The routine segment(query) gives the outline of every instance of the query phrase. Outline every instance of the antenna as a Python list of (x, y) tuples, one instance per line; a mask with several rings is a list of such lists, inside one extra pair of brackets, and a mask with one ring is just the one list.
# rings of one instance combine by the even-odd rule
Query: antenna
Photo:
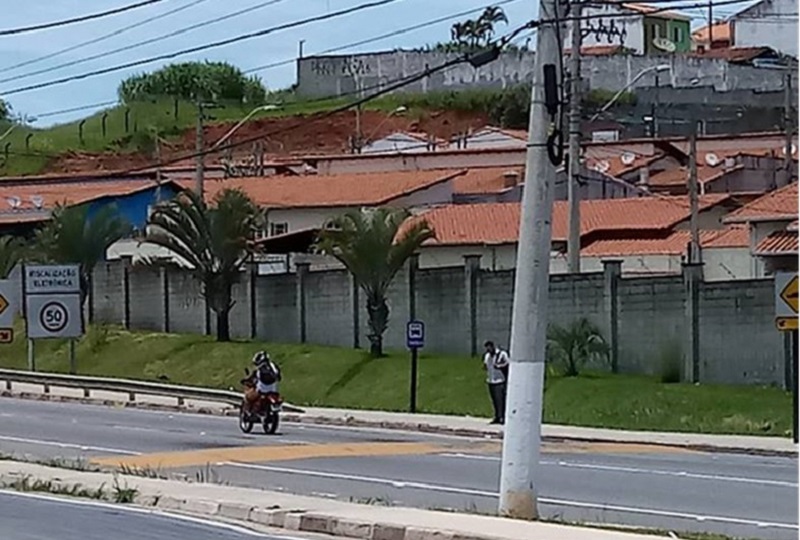
[(712, 167), (714, 167), (720, 163), (720, 158), (715, 154), (711, 152), (705, 154), (705, 160), (706, 164)]
[(44, 200), (42, 196), (36, 195), (31, 195), (30, 200), (34, 206), (38, 209), (42, 209)]
[(620, 159), (624, 165), (631, 165), (635, 160), (635, 156), (634, 154), (629, 152), (624, 152), (626, 153), (623, 153)]
[(607, 172), (610, 168), (610, 164), (607, 160), (603, 160), (599, 162), (598, 162), (596, 166), (596, 170), (597, 170), (602, 173), (603, 173)]
[(16, 209), (20, 207), (21, 205), (21, 200), (19, 197), (15, 196), (11, 196), (6, 198), (7, 202), (12, 209)]

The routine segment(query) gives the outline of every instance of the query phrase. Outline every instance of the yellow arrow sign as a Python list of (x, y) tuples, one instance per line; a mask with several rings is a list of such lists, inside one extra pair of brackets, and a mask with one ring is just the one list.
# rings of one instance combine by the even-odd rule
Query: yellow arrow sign
[[(786, 285), (783, 289), (780, 294), (781, 299), (796, 313), (798, 313), (799, 302), (798, 298), (799, 288), (798, 277), (794, 276)], [(1, 309), (0, 313), (2, 313)]]
[(1, 294), (0, 295), (0, 316), (9, 307), (9, 303), (7, 299)]

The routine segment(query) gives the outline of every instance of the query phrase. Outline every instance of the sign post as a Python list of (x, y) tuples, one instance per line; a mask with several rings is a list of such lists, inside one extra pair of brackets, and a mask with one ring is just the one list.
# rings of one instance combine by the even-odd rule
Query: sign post
[(424, 346), (425, 336), (425, 327), (423, 322), (419, 321), (409, 321), (407, 324), (407, 330), (406, 334), (407, 342), (407, 346), (411, 352), (410, 394), (410, 400), (409, 411), (416, 414), (417, 402), (418, 359), (418, 350)]
[[(49, 266), (31, 265), (25, 267), (25, 281), (24, 285), (27, 329), (28, 338), (31, 342), (31, 350), (33, 350), (33, 340), (40, 339), (66, 338), (72, 340), (84, 334), (80, 289), (80, 274), (78, 265), (55, 265)], [(74, 374), (77, 370), (74, 352), (74, 343), (70, 344), (70, 373)]]
[(5, 279), (0, 281), (0, 344), (9, 344), (13, 342), (14, 336), (14, 319), (18, 310), (16, 304), (17, 295), (15, 289), (15, 283), (13, 280)]
[(800, 283), (797, 272), (780, 272), (775, 274), (774, 280), (775, 288), (775, 325), (780, 332), (792, 332), (792, 382), (793, 404), (793, 439), (796, 444), (800, 438), (798, 423), (798, 370), (800, 366), (798, 360), (798, 310), (800, 303), (798, 296), (800, 289)]

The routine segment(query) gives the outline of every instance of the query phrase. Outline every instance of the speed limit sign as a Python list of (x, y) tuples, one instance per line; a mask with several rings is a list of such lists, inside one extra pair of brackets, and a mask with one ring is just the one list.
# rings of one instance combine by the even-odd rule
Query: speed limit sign
[(83, 332), (81, 316), (80, 294), (64, 294), (62, 295), (31, 295), (26, 298), (27, 304), (28, 337), (32, 339), (51, 338), (71, 338), (80, 337)]

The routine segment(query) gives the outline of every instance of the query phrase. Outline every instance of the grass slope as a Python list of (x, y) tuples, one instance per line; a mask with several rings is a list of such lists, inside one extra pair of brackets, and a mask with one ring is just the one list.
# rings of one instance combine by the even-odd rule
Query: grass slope
[[(266, 344), (252, 342), (216, 343), (204, 336), (136, 332), (94, 327), (78, 345), (77, 354), (80, 374), (172, 381), (176, 383), (238, 389), (238, 382), (253, 353), (262, 348), (267, 349), (281, 365), (286, 377), (281, 389), (291, 402), (302, 405), (402, 411), (407, 407), (409, 382), (408, 353), (394, 352), (384, 359), (372, 360), (362, 351), (309, 345)], [(626, 375), (589, 374), (574, 378), (549, 377), (545, 398), (545, 421), (550, 423), (627, 429), (787, 436), (791, 427), (791, 395), (776, 388), (673, 384), (662, 384), (652, 378)], [(490, 407), (479, 360), (422, 354), (420, 360), (419, 403), (422, 412), (490, 416)], [(56, 341), (39, 341), (36, 346), (37, 368), (46, 371), (64, 371), (68, 368), (67, 344)], [(24, 340), (17, 340), (14, 344), (0, 350), (0, 367), (26, 369)]]

